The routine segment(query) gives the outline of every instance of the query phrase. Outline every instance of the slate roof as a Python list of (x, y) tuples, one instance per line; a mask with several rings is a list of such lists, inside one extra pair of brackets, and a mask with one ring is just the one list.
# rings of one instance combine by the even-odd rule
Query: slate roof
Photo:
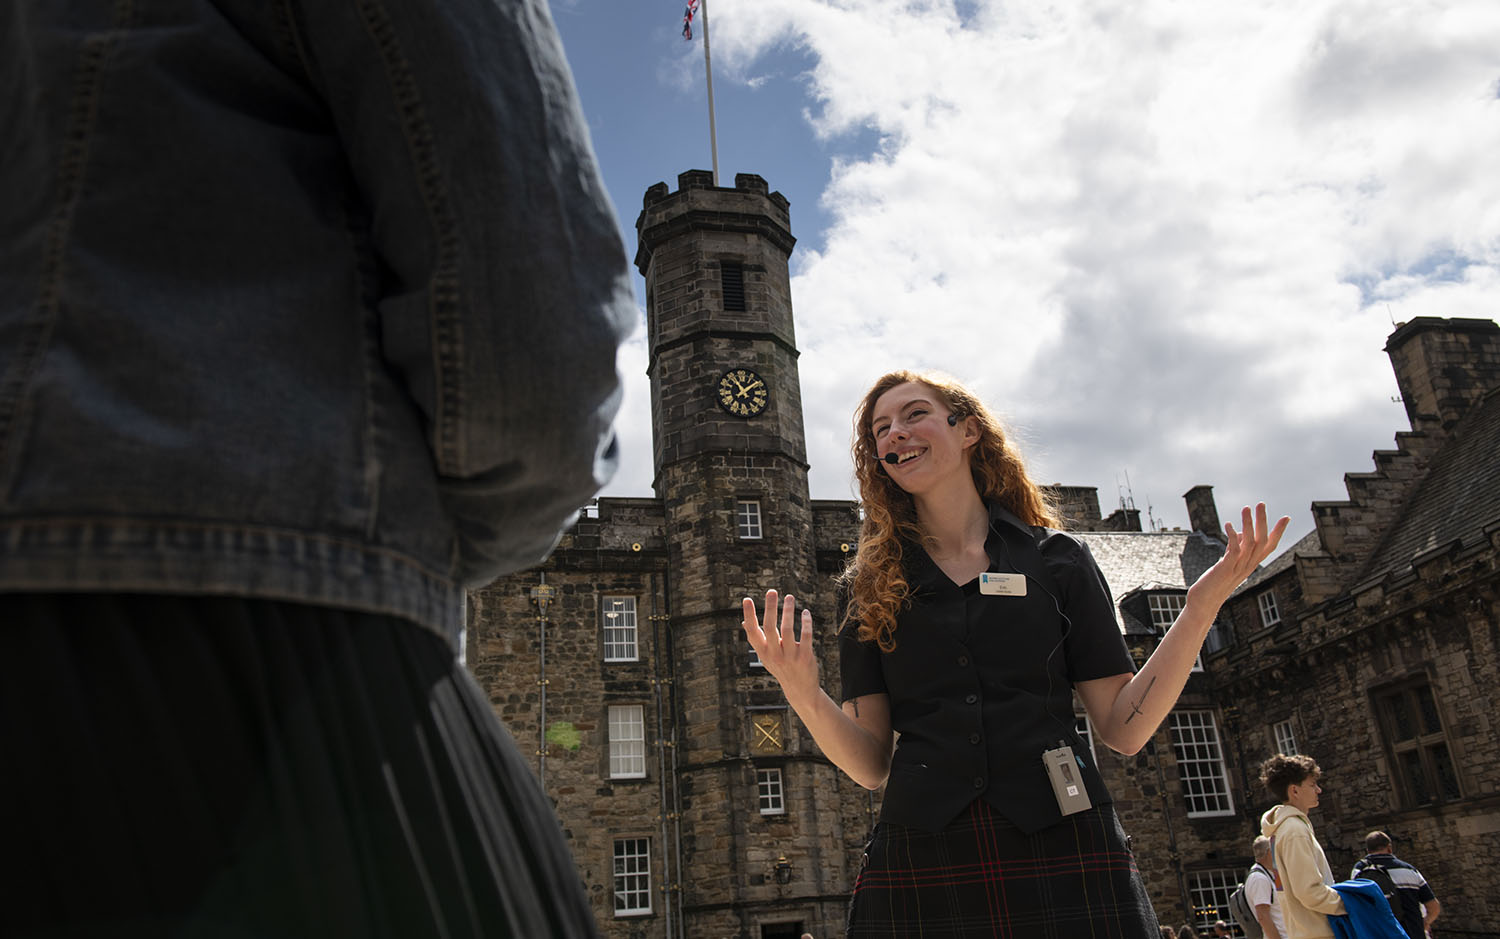
[(1480, 402), (1454, 427), (1452, 437), (1434, 457), (1424, 481), (1414, 485), (1399, 517), (1392, 524), (1353, 583), (1357, 584), (1391, 573), (1399, 573), (1410, 568), (1414, 558), (1426, 552), (1458, 542), (1468, 543), (1483, 540), (1485, 526), (1500, 520), (1500, 388), (1496, 388)]
[(1197, 532), (1179, 531), (1153, 532), (1092, 532), (1071, 533), (1088, 546), (1106, 579), (1115, 600), (1123, 631), (1127, 633), (1150, 631), (1149, 623), (1144, 623), (1120, 606), (1121, 599), (1141, 589), (1171, 589), (1184, 590), (1217, 561), (1224, 551), (1224, 543)]

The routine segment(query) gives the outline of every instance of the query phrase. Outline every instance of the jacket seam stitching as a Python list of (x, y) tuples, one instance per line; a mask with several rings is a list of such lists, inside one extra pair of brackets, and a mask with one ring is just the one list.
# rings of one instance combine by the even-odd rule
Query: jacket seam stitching
[(434, 454), (440, 475), (460, 475), (464, 460), (464, 442), (461, 431), (463, 392), (459, 367), (463, 337), (459, 317), (458, 236), (435, 155), (434, 138), (427, 120), (416, 82), (387, 13), (378, 0), (361, 0), (359, 7), (364, 23), (380, 54), (416, 173), (415, 178), (437, 237), (437, 254), (428, 302), (432, 335), (434, 368)]
[(0, 470), (5, 473), (3, 491), (5, 504), (12, 504), (12, 489), (18, 483), (20, 441), (30, 417), (26, 401), (28, 388), (39, 369), (52, 335), (61, 303), (61, 286), (68, 240), (84, 187), (93, 135), (98, 118), (100, 91), (109, 61), (134, 16), (134, 0), (116, 0), (111, 29), (83, 39), (78, 60), (78, 69), (68, 107), (68, 122), (58, 176), (59, 204), (48, 224), (37, 300), (29, 323), (24, 326), (15, 363), (0, 383)]

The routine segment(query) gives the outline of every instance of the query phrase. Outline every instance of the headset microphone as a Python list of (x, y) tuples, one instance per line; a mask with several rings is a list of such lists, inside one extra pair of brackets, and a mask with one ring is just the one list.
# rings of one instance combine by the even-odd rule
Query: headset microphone
[[(882, 458), (885, 463), (891, 465), (895, 465), (899, 463), (899, 457), (893, 452), (887, 454)], [(948, 426), (955, 426), (958, 422), (959, 418), (957, 414), (950, 414), (947, 419)]]

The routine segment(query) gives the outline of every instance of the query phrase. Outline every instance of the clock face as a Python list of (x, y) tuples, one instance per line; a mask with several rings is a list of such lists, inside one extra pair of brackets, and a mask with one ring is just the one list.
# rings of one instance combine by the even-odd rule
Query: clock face
[(763, 379), (753, 370), (742, 368), (733, 368), (724, 373), (718, 381), (717, 396), (720, 406), (729, 413), (746, 418), (756, 416), (764, 410), (768, 399), (768, 389)]

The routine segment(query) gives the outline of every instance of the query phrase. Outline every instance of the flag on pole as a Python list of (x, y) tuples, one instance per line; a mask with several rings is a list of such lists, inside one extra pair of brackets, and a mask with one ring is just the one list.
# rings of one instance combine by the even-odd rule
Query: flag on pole
[(683, 20), (682, 34), (685, 40), (690, 40), (693, 38), (692, 29), (692, 21), (695, 14), (697, 12), (699, 0), (687, 0)]

